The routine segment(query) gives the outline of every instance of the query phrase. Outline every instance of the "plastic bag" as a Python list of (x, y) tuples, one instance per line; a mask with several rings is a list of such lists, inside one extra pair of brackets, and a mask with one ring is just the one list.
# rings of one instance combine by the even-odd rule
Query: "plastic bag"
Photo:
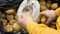
[(21, 4), (18, 9), (17, 15), (17, 19), (19, 17), (22, 12), (28, 13), (26, 14), (29, 15), (29, 14), (32, 15), (33, 18), (36, 22), (40, 12), (40, 6), (38, 2), (38, 0), (24, 0)]

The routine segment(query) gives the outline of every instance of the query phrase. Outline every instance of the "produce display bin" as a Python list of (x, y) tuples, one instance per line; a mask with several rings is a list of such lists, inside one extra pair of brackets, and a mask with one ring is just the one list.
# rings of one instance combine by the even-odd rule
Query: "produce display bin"
[[(2, 18), (1, 14), (6, 12), (4, 12), (4, 11), (11, 8), (16, 8), (16, 12), (19, 6), (22, 2), (24, 0), (0, 0), (0, 34), (19, 34), (17, 33), (22, 34), (27, 34), (29, 33), (25, 30), (23, 31), (21, 30), (17, 32), (6, 32), (3, 27), (2, 22)], [(54, 3), (56, 3), (54, 2), (58, 3), (59, 8), (60, 6), (60, 0), (51, 0), (53, 4)], [(48, 1), (46, 0), (45, 0), (46, 2)], [(38, 0), (38, 1), (39, 1), (40, 0)], [(27, 32), (24, 32), (25, 31)]]

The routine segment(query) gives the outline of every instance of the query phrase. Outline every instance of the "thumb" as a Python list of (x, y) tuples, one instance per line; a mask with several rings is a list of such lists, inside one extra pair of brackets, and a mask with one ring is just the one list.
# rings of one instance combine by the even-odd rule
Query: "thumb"
[(47, 20), (46, 25), (48, 25), (49, 27), (51, 20), (51, 18), (47, 18), (49, 19)]
[(27, 14), (23, 13), (19, 16), (22, 18), (26, 16), (26, 15)]
[(20, 16), (17, 20), (19, 24), (22, 20), (22, 19)]

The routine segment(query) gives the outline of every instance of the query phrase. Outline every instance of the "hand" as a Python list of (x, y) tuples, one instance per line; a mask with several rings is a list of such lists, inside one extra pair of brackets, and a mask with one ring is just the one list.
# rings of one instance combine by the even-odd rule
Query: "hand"
[(33, 19), (32, 17), (25, 14), (21, 14), (19, 18), (18, 19), (18, 23), (24, 28), (26, 28), (26, 25), (34, 20)]
[(56, 15), (54, 10), (47, 10), (40, 13), (40, 19), (43, 15), (46, 16), (48, 18), (47, 23), (46, 21), (47, 25), (56, 18)]

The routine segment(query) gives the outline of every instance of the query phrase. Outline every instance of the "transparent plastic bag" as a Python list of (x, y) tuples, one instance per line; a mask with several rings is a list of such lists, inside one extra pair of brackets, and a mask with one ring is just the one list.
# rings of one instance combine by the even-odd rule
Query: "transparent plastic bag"
[(24, 12), (28, 15), (32, 15), (33, 18), (36, 22), (40, 12), (40, 6), (38, 0), (24, 0), (19, 7), (17, 13), (17, 18), (21, 16), (19, 15), (23, 12)]

